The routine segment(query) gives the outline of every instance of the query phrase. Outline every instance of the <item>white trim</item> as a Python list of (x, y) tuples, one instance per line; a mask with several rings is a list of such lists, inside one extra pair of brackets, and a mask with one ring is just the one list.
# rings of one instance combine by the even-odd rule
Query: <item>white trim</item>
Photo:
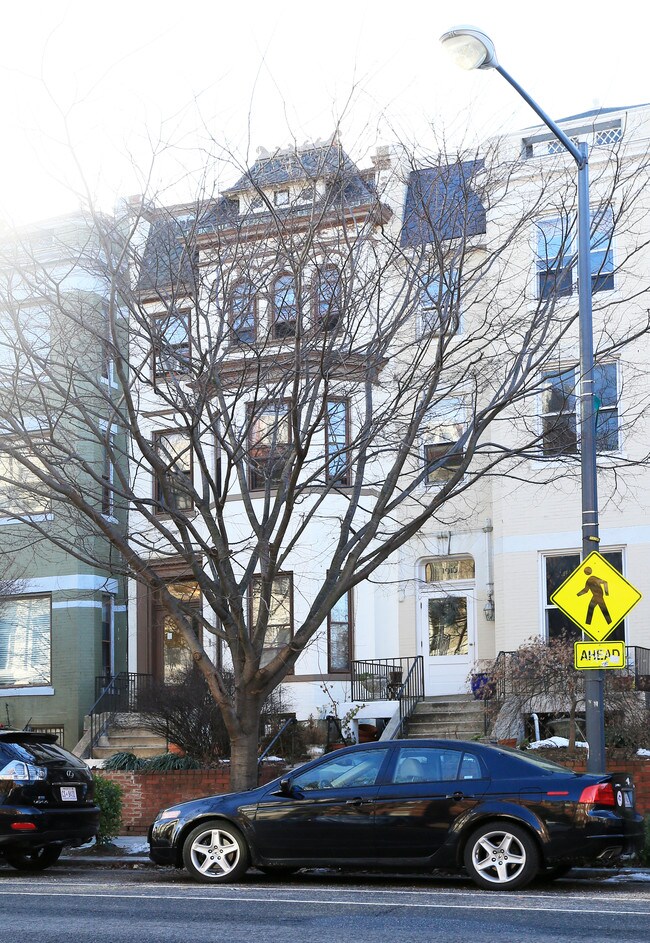
[(21, 587), (24, 587), (18, 595), (26, 595), (37, 593), (70, 591), (74, 592), (89, 591), (99, 591), (117, 595), (118, 589), (118, 582), (115, 578), (78, 574), (70, 576), (55, 576), (21, 580)]
[(51, 513), (45, 513), (41, 514), (27, 515), (21, 518), (7, 517), (0, 518), (0, 526), (22, 524), (33, 522), (41, 522), (52, 521), (55, 516)]
[(80, 600), (67, 600), (69, 601), (55, 602), (52, 603), (52, 609), (84, 608), (101, 608), (102, 603), (98, 601)]
[(55, 690), (52, 686), (47, 686), (15, 688), (2, 688), (0, 685), (0, 698), (8, 697), (27, 696), (47, 696), (55, 694)]

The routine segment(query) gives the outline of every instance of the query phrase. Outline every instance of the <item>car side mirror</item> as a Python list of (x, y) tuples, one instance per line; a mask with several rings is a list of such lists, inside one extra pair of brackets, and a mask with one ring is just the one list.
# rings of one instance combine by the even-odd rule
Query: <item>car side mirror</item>
[(280, 780), (280, 794), (288, 797), (292, 796), (293, 792), (292, 787), (292, 783), (290, 778), (284, 778)]

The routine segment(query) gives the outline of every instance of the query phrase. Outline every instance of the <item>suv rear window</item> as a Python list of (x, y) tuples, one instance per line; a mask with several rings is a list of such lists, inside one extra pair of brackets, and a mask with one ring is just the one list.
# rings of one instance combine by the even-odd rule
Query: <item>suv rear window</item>
[(17, 739), (10, 742), (3, 740), (0, 744), (0, 757), (8, 756), (8, 760), (19, 760), (37, 765), (53, 764), (70, 766), (85, 769), (86, 765), (83, 761), (54, 743), (46, 743), (31, 739), (22, 741)]

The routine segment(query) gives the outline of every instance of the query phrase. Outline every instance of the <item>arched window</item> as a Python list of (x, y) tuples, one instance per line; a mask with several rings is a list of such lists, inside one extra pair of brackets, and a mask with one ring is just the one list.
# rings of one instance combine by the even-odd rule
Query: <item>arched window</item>
[(241, 280), (234, 286), (230, 299), (230, 328), (232, 341), (236, 343), (249, 344), (255, 342), (255, 298), (254, 287), (249, 280)]
[(275, 338), (281, 338), (293, 336), (295, 332), (298, 312), (295, 281), (293, 276), (288, 273), (284, 273), (276, 278), (273, 288), (273, 333)]

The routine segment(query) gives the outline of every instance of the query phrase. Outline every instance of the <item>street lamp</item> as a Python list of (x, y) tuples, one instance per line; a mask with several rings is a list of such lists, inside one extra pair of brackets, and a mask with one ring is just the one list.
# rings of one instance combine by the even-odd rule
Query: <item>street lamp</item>
[[(459, 67), (467, 70), (480, 69), (494, 69), (512, 85), (575, 160), (578, 170), (578, 279), (580, 370), (581, 389), (580, 396), (581, 446), (582, 541), (582, 559), (599, 546), (596, 445), (596, 417), (594, 395), (594, 370), (590, 238), (590, 222), (588, 152), (586, 143), (574, 144), (561, 129), (508, 73), (498, 62), (494, 45), (487, 35), (474, 27), (461, 26), (444, 33), (440, 41)], [(589, 744), (588, 772), (603, 773), (605, 769), (604, 700), (604, 671), (588, 671), (585, 687), (587, 740)]]

